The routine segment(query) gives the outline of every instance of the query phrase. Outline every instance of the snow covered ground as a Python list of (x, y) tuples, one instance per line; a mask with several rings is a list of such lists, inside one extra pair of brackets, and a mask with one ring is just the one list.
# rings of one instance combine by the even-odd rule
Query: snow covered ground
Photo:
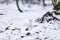
[[(31, 7), (30, 8), (26, 6), (28, 5), (26, 5), (24, 6), (20, 4), (21, 9), (25, 12), (21, 13), (18, 11), (15, 3), (11, 3), (13, 4), (9, 4), (8, 6), (5, 4), (0, 4), (0, 14), (2, 14), (4, 15), (0, 15), (0, 40), (60, 40), (60, 21), (56, 21), (58, 20), (54, 21), (53, 20), (49, 23), (45, 22), (46, 23), (39, 23), (35, 21), (37, 18), (41, 18), (47, 11), (53, 11), (52, 7), (53, 9), (53, 7), (51, 4), (49, 7), (49, 5), (45, 7), (41, 5), (40, 6), (36, 5), (30, 5)], [(52, 23), (52, 24), (51, 25), (51, 23)]]

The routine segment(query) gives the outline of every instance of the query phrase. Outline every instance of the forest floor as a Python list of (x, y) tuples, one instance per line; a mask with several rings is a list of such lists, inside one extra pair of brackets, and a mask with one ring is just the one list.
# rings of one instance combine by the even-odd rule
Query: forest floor
[[(0, 15), (1, 13), (0, 18), (0, 40), (60, 40), (60, 21), (56, 20), (55, 21), (53, 20), (52, 19), (51, 23), (46, 22), (42, 23), (41, 23), (34, 21), (38, 18), (41, 18), (45, 13), (49, 11), (52, 12), (53, 11), (53, 7), (51, 4), (49, 7), (49, 5), (45, 7), (41, 5), (40, 6), (36, 5), (30, 5), (28, 8), (27, 5), (23, 6), (24, 5), (20, 5), (21, 9), (25, 12), (21, 13), (18, 11), (15, 3), (11, 3), (13, 4), (9, 4), (8, 6), (5, 4), (0, 4)], [(58, 19), (60, 16), (59, 14)]]

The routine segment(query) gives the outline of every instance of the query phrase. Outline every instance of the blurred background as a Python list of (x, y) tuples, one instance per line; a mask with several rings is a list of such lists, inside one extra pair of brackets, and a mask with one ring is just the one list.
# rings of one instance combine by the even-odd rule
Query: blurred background
[[(19, 0), (21, 3), (25, 5), (26, 4), (38, 4), (39, 5), (43, 3), (43, 1), (47, 4), (51, 4), (53, 2), (50, 0)], [(0, 4), (5, 4), (3, 3), (9, 4), (15, 2), (17, 0), (0, 0)]]

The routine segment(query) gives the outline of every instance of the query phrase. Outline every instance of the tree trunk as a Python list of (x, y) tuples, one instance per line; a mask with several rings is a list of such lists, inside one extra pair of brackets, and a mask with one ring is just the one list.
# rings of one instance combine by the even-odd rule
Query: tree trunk
[(45, 1), (46, 0), (42, 0), (43, 4), (43, 6), (46, 6)]
[(20, 0), (16, 0), (16, 4), (19, 11), (22, 12), (24, 12), (19, 8), (18, 1)]

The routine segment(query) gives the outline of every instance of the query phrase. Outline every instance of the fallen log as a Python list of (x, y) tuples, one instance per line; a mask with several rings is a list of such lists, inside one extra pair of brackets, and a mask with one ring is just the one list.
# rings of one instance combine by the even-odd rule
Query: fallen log
[(57, 20), (60, 21), (60, 19), (59, 19), (53, 15), (54, 12), (55, 15), (59, 15), (60, 13), (58, 13), (55, 11), (49, 12), (48, 10), (48, 12), (44, 14), (42, 18), (38, 18), (37, 20), (39, 21), (36, 22), (43, 23), (45, 21), (49, 22), (49, 21), (53, 20)]

